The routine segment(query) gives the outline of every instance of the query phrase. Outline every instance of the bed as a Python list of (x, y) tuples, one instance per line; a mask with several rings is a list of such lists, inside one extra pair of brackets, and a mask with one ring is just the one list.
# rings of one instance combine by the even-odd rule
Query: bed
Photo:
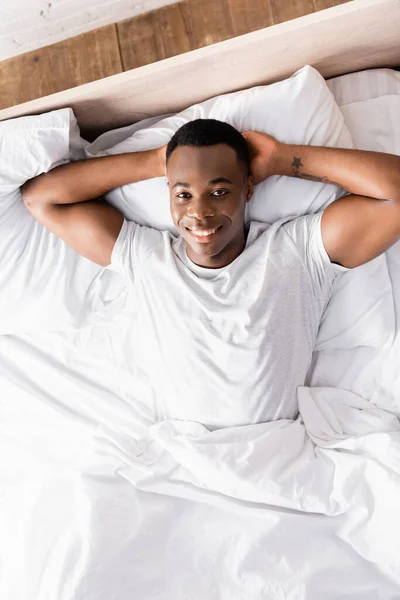
[[(38, 230), (28, 230), (31, 247), (20, 249), (20, 263), (16, 263), (13, 242), (3, 246), (0, 303), (0, 595), (8, 600), (187, 599), (372, 599), (397, 600), (400, 596), (399, 560), (400, 436), (399, 324), (400, 320), (400, 249), (398, 244), (353, 279), (342, 279), (323, 319), (308, 384), (298, 392), (301, 418), (274, 426), (265, 423), (209, 430), (189, 420), (155, 419), (151, 388), (136, 367), (135, 312), (127, 305), (124, 291), (113, 275), (77, 258)], [(15, 156), (30, 169), (46, 170), (65, 160), (125, 150), (124, 144), (157, 143), (143, 132), (167, 135), (180, 109), (220, 94), (282, 80), (281, 86), (297, 86), (298, 98), (310, 98), (303, 110), (310, 136), (335, 136), (335, 144), (400, 154), (400, 74), (393, 69), (399, 65), (400, 2), (356, 2), (110, 78), (115, 82), (99, 82), (1, 112), (3, 139), (12, 128)], [(195, 65), (210, 74), (201, 91), (190, 85), (179, 99), (168, 82), (172, 74), (189, 76)], [(31, 224), (3, 209), (0, 225), (3, 236), (23, 237)], [(3, 168), (0, 201), (7, 197), (7, 210), (17, 205), (16, 170)], [(319, 188), (296, 188), (296, 192), (320, 204), (334, 200), (340, 189), (321, 199)], [(324, 133), (315, 113), (327, 101), (332, 124)], [(44, 151), (21, 161), (20, 139)], [(126, 197), (119, 193), (110, 200), (122, 208)], [(169, 226), (157, 208), (158, 227)], [(37, 114), (25, 122), (6, 119)], [(320, 91), (311, 102), (310, 83)], [(83, 138), (107, 132), (89, 144)], [(144, 221), (154, 216), (142, 212), (135, 217)], [(302, 39), (301, 47), (290, 48), (291, 41)], [(293, 105), (276, 104), (282, 110), (293, 111)], [(82, 131), (82, 139), (73, 113), (63, 106), (72, 107)], [(115, 131), (146, 116), (146, 121)], [(281, 194), (278, 181), (269, 193)], [(17, 271), (29, 256), (29, 268)], [(266, 61), (275, 51), (278, 61)]]

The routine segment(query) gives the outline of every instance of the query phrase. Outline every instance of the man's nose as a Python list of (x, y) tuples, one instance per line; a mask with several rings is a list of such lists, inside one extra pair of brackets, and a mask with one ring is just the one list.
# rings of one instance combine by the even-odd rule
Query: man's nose
[(199, 220), (207, 217), (211, 217), (215, 216), (215, 208), (210, 197), (198, 197), (197, 199), (193, 199), (188, 208), (188, 215)]

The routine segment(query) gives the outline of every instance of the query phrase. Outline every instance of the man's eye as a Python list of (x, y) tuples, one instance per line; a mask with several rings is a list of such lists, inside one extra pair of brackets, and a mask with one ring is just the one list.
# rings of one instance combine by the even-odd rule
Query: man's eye
[(190, 194), (186, 192), (182, 192), (176, 195), (177, 198), (185, 199), (190, 197)]
[(219, 190), (215, 190), (212, 194), (213, 195), (222, 196), (226, 194), (227, 192), (227, 190), (223, 189), (217, 189)]

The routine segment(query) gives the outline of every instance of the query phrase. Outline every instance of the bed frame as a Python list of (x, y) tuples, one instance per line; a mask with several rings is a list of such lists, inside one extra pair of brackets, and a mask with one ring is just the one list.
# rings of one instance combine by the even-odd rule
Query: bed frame
[(367, 68), (400, 66), (400, 0), (355, 0), (341, 5), (154, 63), (0, 111), (0, 120), (40, 113), (68, 106), (73, 108), (84, 136), (90, 138), (107, 130), (132, 123), (147, 117), (181, 110), (192, 104), (220, 94), (285, 79), (305, 64), (313, 65), (326, 78)]

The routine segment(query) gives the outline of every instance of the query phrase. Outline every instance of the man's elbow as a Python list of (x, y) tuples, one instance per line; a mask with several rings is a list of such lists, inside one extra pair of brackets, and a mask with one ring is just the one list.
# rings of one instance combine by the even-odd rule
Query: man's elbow
[(41, 210), (46, 206), (53, 203), (49, 200), (45, 189), (37, 185), (36, 179), (31, 179), (24, 184), (21, 188), (21, 194), (23, 202), (26, 207), (32, 214), (36, 213)]
[(32, 189), (32, 181), (30, 180), (25, 183), (20, 189), (23, 202), (27, 209), (31, 211), (34, 209), (39, 202), (39, 196)]

